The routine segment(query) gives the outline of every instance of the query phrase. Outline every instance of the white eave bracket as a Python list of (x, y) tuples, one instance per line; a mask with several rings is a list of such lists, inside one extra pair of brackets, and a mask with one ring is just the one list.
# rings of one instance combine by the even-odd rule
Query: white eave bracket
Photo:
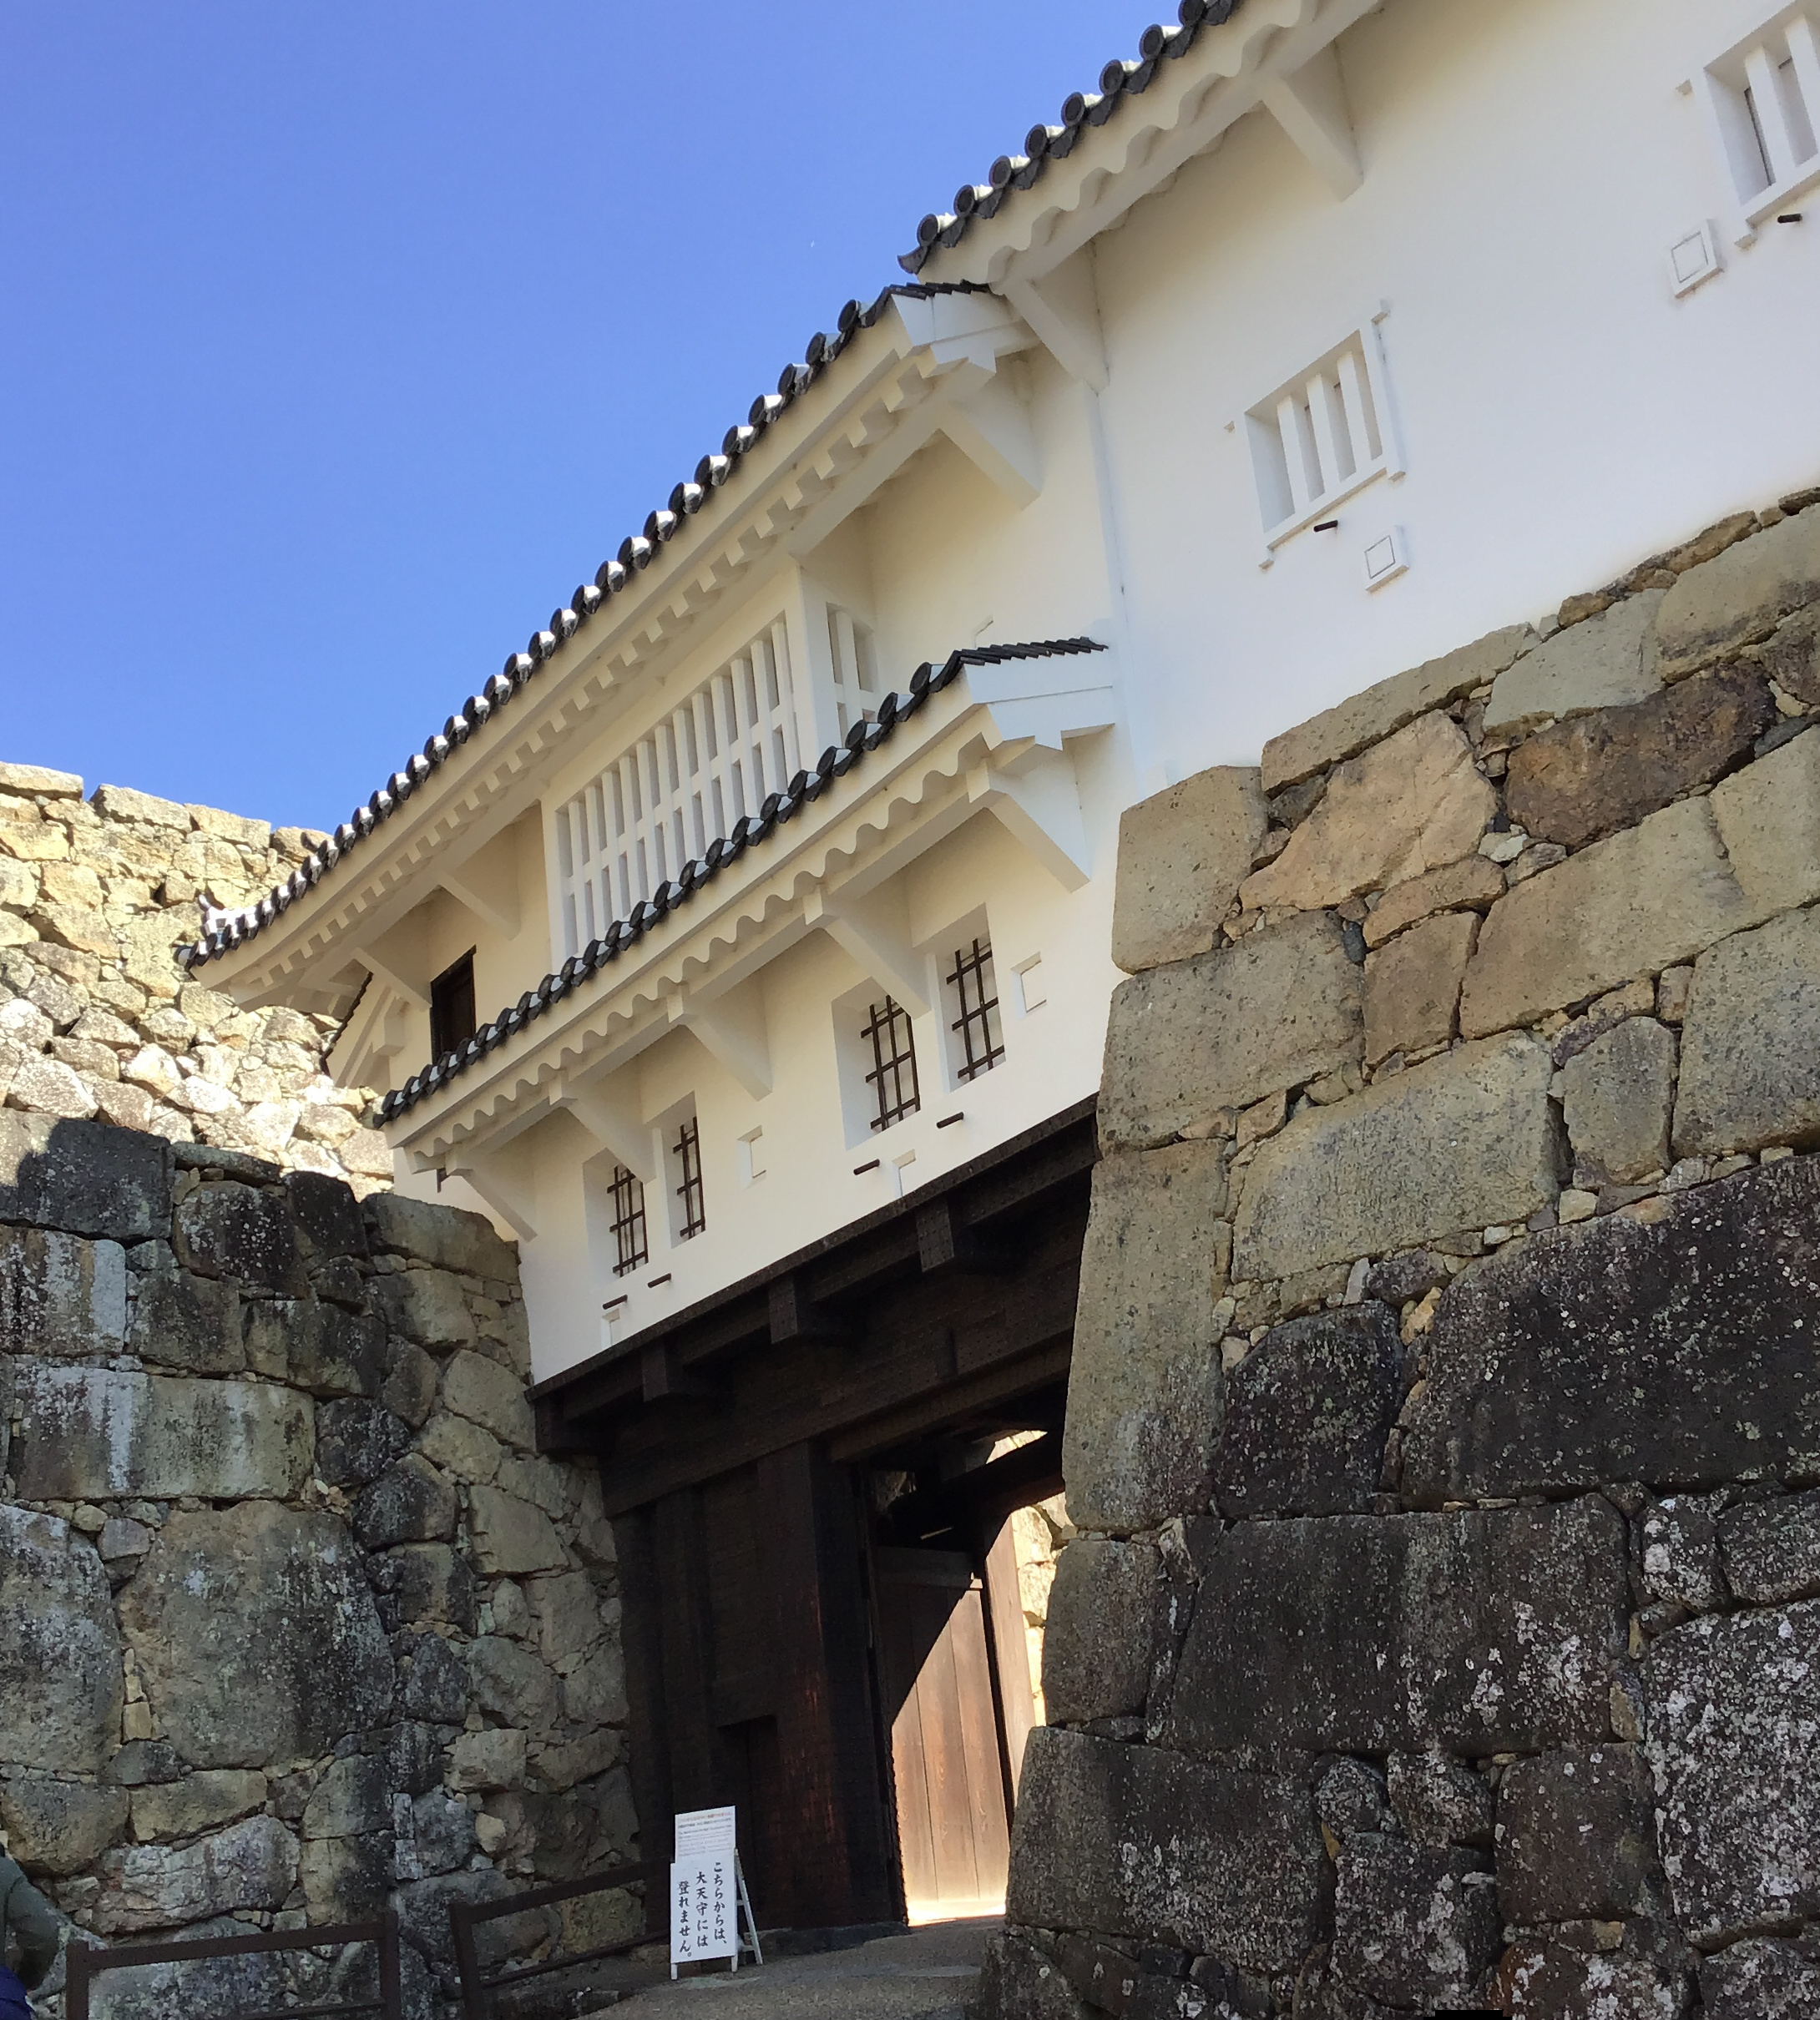
[(927, 1016), (932, 1010), (924, 971), (926, 964), (913, 948), (902, 918), (903, 901), (844, 896), (832, 902), (819, 886), (808, 893), (804, 901), (804, 922), (825, 932), (858, 967), (913, 1017)]
[(990, 811), (1068, 892), (1083, 888), (1092, 875), (1092, 854), (1071, 760), (1038, 747), (1019, 758), (1015, 772), (986, 762), (972, 768), (967, 777), (968, 801), (976, 808)]
[(1261, 100), (1337, 199), (1343, 201), (1362, 185), (1363, 176), (1335, 45), (1329, 43), (1294, 72), (1271, 75), (1259, 80)]
[(1039, 279), (1010, 279), (1003, 285), (1005, 298), (1066, 373), (1097, 391), (1106, 390), (1109, 376), (1089, 247)]

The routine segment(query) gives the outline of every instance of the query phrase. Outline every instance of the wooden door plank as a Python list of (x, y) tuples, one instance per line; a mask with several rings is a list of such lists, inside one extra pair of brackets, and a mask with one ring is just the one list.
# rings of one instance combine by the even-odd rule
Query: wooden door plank
[(918, 1597), (926, 1613), (939, 1608), (944, 1616), (938, 1637), (924, 1664), (917, 1692), (923, 1715), (924, 1745), (931, 1763), (930, 1794), (939, 1899), (977, 1899), (978, 1891), (965, 1737), (963, 1729), (948, 1594), (926, 1588)]
[(998, 1721), (987, 1649), (983, 1594), (977, 1587), (968, 1593), (952, 1613), (948, 1639), (953, 1654), (965, 1770), (965, 1786), (975, 1871), (974, 1898), (989, 1898), (1003, 1893), (1008, 1875), (1009, 1844)]
[(1004, 1746), (1012, 1800), (1015, 1801), (1024, 1748), (1035, 1720), (1034, 1699), (1030, 1680), (1029, 1644), (1022, 1603), (1011, 1517), (999, 1523), (985, 1556), (985, 1592), (994, 1654)]

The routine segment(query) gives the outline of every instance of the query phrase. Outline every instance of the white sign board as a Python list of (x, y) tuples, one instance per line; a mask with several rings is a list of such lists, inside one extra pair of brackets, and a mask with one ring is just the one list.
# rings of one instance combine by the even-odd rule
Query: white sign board
[(671, 1963), (673, 1970), (682, 1963), (724, 1958), (737, 1961), (740, 1950), (735, 1810), (731, 1807), (677, 1815), (675, 1820), (675, 1857), (670, 1869)]

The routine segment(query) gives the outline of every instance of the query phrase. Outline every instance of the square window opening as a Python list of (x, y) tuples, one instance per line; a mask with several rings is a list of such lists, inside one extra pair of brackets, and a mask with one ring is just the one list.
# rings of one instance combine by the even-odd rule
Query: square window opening
[(609, 1230), (614, 1244), (614, 1275), (621, 1278), (649, 1262), (648, 1225), (643, 1183), (624, 1165), (615, 1165), (609, 1185), (611, 1211)]
[(882, 1000), (870, 1002), (860, 1036), (869, 1049), (871, 1064), (863, 1078), (872, 1094), (871, 1130), (882, 1131), (921, 1109), (920, 1088), (913, 1023), (910, 1015), (887, 992)]
[(956, 1081), (970, 1082), (996, 1067), (1004, 1058), (1002, 1013), (990, 942), (982, 930), (958, 942), (953, 949), (952, 962), (944, 977)]
[(670, 1195), (670, 1220), (673, 1240), (678, 1243), (693, 1239), (705, 1231), (706, 1225), (700, 1141), (697, 1119), (691, 1108), (670, 1119), (665, 1133), (666, 1165)]

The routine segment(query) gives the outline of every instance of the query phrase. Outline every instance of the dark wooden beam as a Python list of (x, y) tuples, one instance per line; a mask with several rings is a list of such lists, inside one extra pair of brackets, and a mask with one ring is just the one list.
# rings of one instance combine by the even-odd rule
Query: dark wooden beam
[(948, 1272), (996, 1275), (1014, 1269), (1018, 1260), (1014, 1247), (962, 1220), (953, 1195), (943, 1195), (919, 1207), (915, 1219), (919, 1262), (923, 1275)]
[(849, 1341), (857, 1337), (857, 1328), (809, 1295), (801, 1272), (789, 1272), (772, 1279), (768, 1288), (768, 1326), (770, 1343), (775, 1346), (806, 1340)]

